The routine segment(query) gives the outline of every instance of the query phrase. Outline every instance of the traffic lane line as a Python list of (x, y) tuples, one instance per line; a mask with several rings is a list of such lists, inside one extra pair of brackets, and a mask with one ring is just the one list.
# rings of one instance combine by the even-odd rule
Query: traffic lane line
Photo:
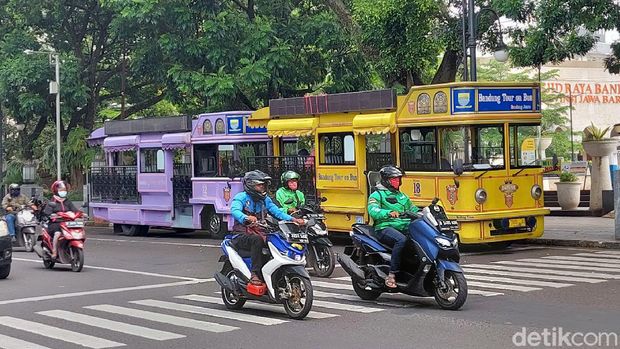
[(97, 238), (89, 238), (88, 240), (96, 241), (109, 242), (135, 243), (141, 243), (161, 245), (183, 246), (194, 247), (220, 248), (220, 245), (210, 244), (188, 243), (166, 242), (157, 241), (139, 240), (129, 240), (119, 239)]

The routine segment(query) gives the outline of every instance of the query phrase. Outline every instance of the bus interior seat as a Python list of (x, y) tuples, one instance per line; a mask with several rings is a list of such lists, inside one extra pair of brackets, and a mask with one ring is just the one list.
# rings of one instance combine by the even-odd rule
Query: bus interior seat
[(369, 193), (371, 193), (375, 191), (377, 186), (380, 182), (381, 177), (378, 171), (369, 171), (367, 175), (367, 177), (369, 188)]

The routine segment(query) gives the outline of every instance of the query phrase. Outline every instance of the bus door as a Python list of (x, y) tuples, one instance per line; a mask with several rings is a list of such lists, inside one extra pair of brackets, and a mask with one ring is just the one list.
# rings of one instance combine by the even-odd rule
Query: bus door
[(192, 210), (192, 206), (189, 202), (192, 196), (192, 184), (191, 179), (192, 175), (191, 156), (190, 152), (188, 148), (182, 148), (180, 149), (174, 149), (170, 151), (173, 158), (172, 192), (173, 197), (174, 213), (175, 221), (188, 220), (186, 223), (191, 224), (191, 218), (193, 214)]

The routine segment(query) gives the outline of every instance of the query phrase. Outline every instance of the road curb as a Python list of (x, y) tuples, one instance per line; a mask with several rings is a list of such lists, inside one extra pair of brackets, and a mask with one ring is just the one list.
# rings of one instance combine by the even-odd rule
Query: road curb
[(526, 239), (525, 242), (529, 244), (533, 244), (553, 246), (576, 247), (592, 248), (613, 249), (620, 249), (620, 241), (607, 241), (585, 240), (578, 240), (556, 239), (539, 238), (537, 239)]

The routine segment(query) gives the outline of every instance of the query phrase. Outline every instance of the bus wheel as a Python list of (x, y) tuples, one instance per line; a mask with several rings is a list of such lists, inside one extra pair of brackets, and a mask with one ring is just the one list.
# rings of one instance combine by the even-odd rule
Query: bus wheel
[(223, 220), (223, 216), (212, 211), (208, 215), (206, 228), (207, 232), (212, 238), (221, 239), (226, 235), (227, 231), (227, 226)]
[(143, 230), (141, 226), (137, 225), (121, 224), (121, 233), (122, 235), (131, 236), (137, 236), (142, 235)]

